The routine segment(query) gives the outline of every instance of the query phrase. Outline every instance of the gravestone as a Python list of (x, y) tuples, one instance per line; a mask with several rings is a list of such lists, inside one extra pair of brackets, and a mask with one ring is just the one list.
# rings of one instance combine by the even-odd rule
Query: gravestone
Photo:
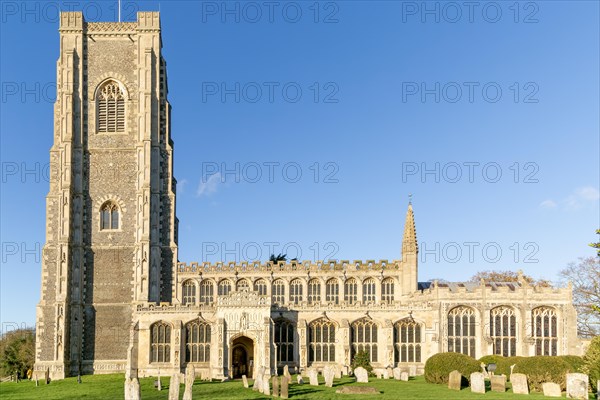
[(409, 375), (406, 371), (400, 373), (400, 380), (403, 381), (408, 381), (409, 379)]
[(156, 387), (158, 391), (162, 391), (162, 385), (161, 381), (160, 370), (158, 372), (157, 382), (156, 383)]
[(283, 376), (289, 378), (291, 378), (291, 375), (290, 374), (288, 365), (285, 365), (283, 369)]
[(470, 374), (470, 382), (471, 392), (476, 393), (481, 393), (485, 394), (485, 375), (481, 372), (475, 372)]
[(297, 384), (301, 385), (305, 383), (304, 382), (303, 379), (301, 375), (297, 375)]
[(49, 384), (50, 383), (49, 372), (49, 368), (47, 368), (45, 372), (45, 384)]
[[(279, 395), (279, 378), (278, 376), (274, 376), (270, 379), (272, 379), (272, 385), (273, 391), (272, 395), (275, 397), (278, 397)], [(288, 378), (283, 377), (283, 380), (285, 380)]]
[(382, 378), (382, 374), (381, 370), (375, 370), (375, 374), (377, 379), (381, 379)]
[(176, 373), (171, 376), (169, 386), (169, 395), (168, 399), (171, 400), (179, 400), (180, 380), (179, 374), (177, 373)]
[(369, 381), (368, 377), (368, 373), (366, 369), (362, 367), (359, 367), (354, 370), (354, 374), (356, 378), (356, 382), (361, 383), (368, 383)]
[(491, 390), (494, 392), (500, 392), (504, 393), (506, 390), (506, 376), (504, 375), (492, 375), (490, 381), (491, 379)]
[(462, 382), (462, 376), (460, 372), (456, 370), (454, 370), (449, 374), (448, 387), (449, 389), (454, 390), (461, 390)]
[(589, 378), (586, 374), (578, 373), (568, 373), (566, 376), (566, 380), (567, 398), (580, 399), (588, 400), (588, 394)]
[(289, 383), (291, 379), (291, 377), (288, 378), (284, 377), (281, 382), (281, 388), (280, 397), (283, 399), (288, 399), (289, 397)]
[(513, 370), (516, 365), (517, 364), (514, 364), (510, 366), (510, 375), (514, 374), (513, 373)]
[(529, 390), (527, 380), (527, 375), (520, 373), (514, 373), (510, 375), (510, 380), (512, 384), (512, 389), (513, 393), (518, 394), (529, 394)]
[(550, 382), (546, 382), (542, 384), (542, 387), (544, 396), (549, 397), (561, 397), (562, 393), (560, 385), (556, 383)]
[(270, 374), (264, 374), (261, 380), (262, 382), (262, 393), (268, 396), (270, 396), (270, 378), (271, 378)]
[(127, 378), (125, 382), (124, 398), (127, 400), (139, 400), (141, 399), (140, 394), (140, 389), (139, 382), (137, 378)]
[(318, 374), (317, 370), (313, 368), (309, 368), (308, 371), (308, 376), (310, 385), (314, 386), (318, 386), (319, 385), (318, 380)]
[(395, 380), (399, 380), (401, 379), (401, 375), (402, 371), (400, 368), (397, 367), (393, 369), (393, 375)]
[(325, 380), (325, 385), (328, 387), (333, 387), (333, 382), (335, 373), (334, 368), (335, 367), (330, 366), (326, 366), (323, 371), (323, 375)]
[(378, 394), (380, 393), (377, 389), (373, 387), (361, 386), (345, 386), (340, 389), (336, 390), (336, 393), (343, 394)]
[(192, 394), (193, 386), (195, 379), (195, 368), (192, 364), (188, 364), (187, 369), (186, 367), (185, 382), (185, 388), (184, 393), (183, 400), (192, 400)]
[(334, 367), (334, 374), (336, 379), (341, 379), (342, 377), (342, 371), (340, 367), (336, 364)]
[(415, 365), (410, 365), (409, 368), (409, 372), (408, 370), (409, 376), (413, 377), (417, 376), (417, 366)]
[(388, 369), (387, 368), (383, 370), (383, 379), (389, 379), (391, 375)]
[(482, 362), (480, 364), (482, 371), (481, 373), (484, 375), (484, 379), (487, 378), (489, 378), (489, 373), (486, 368), (486, 364)]
[(249, 388), (249, 386), (248, 382), (247, 377), (246, 375), (242, 375), (242, 379), (244, 388)]
[(256, 391), (262, 392), (262, 388), (263, 386), (262, 382), (262, 378), (264, 374), (264, 367), (259, 367), (256, 374), (253, 386), (253, 390)]

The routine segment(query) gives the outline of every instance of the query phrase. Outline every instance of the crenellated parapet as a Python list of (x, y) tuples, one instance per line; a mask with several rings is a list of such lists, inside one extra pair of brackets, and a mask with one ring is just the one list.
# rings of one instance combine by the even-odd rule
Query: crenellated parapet
[(197, 262), (187, 263), (181, 262), (177, 264), (179, 273), (195, 275), (209, 273), (233, 273), (292, 272), (296, 271), (311, 272), (325, 272), (338, 271), (342, 272), (369, 271), (397, 271), (401, 269), (402, 262), (398, 260), (389, 261), (387, 260), (355, 260), (351, 262), (347, 260), (314, 261), (306, 260), (304, 261), (291, 261), (287, 262), (281, 261), (277, 263), (269, 262), (218, 262), (214, 263), (208, 262), (199, 263)]

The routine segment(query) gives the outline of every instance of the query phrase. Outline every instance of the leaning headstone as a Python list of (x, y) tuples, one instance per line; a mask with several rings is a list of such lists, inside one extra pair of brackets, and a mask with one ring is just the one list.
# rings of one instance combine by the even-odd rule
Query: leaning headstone
[(171, 376), (169, 386), (169, 395), (168, 399), (171, 400), (179, 400), (180, 378), (178, 373), (176, 373)]
[(313, 368), (309, 368), (308, 371), (308, 376), (310, 385), (314, 386), (318, 386), (319, 385), (318, 380), (318, 375), (317, 370)]
[(242, 375), (242, 379), (244, 388), (249, 388), (248, 380), (247, 379), (246, 375)]
[(527, 380), (527, 375), (520, 373), (514, 373), (510, 375), (510, 380), (512, 385), (512, 389), (513, 393), (518, 394), (529, 394), (529, 390)]
[(514, 367), (517, 365), (515, 364), (514, 364), (510, 366), (510, 374), (512, 377)]
[(183, 400), (192, 400), (192, 394), (193, 386), (195, 379), (195, 368), (192, 364), (188, 364), (187, 369), (186, 367), (185, 382), (185, 388), (184, 393)]
[[(273, 391), (272, 395), (275, 397), (278, 397), (279, 395), (279, 378), (278, 376), (274, 376), (270, 379), (272, 379), (272, 383)], [(283, 377), (283, 380), (287, 380), (287, 378)]]
[(297, 375), (297, 384), (301, 385), (305, 383), (304, 382), (303, 379), (301, 375)]
[(481, 372), (475, 372), (470, 374), (470, 382), (471, 392), (476, 393), (481, 393), (485, 394), (485, 375)]
[(125, 400), (140, 400), (140, 391), (139, 380), (136, 378), (126, 378), (125, 385), (124, 396)]
[(506, 390), (506, 376), (504, 375), (492, 375), (490, 381), (491, 379), (491, 390), (494, 392), (500, 392), (504, 393)]
[(409, 376), (413, 377), (417, 376), (417, 366), (415, 365), (410, 365), (409, 368), (409, 372), (408, 370)]
[(291, 379), (291, 375), (290, 374), (288, 365), (285, 365), (283, 369), (283, 376), (289, 379), (290, 377)]
[(289, 397), (289, 383), (291, 379), (291, 377), (289, 378), (284, 377), (281, 382), (280, 398), (281, 397), (283, 399), (288, 399)]
[(550, 382), (546, 382), (542, 384), (542, 387), (544, 396), (549, 397), (561, 397), (562, 393), (560, 385), (556, 383)]
[(270, 374), (264, 374), (262, 379), (262, 383), (263, 387), (262, 393), (268, 396), (270, 396), (270, 378), (271, 378)]
[(333, 383), (335, 372), (333, 367), (331, 366), (326, 366), (323, 371), (324, 381), (325, 379), (325, 385), (328, 387), (333, 387)]
[(461, 390), (462, 380), (462, 376), (460, 372), (456, 370), (454, 370), (449, 374), (448, 387), (449, 389), (454, 390)]
[(368, 377), (368, 373), (366, 369), (362, 367), (359, 367), (354, 370), (354, 374), (356, 378), (356, 382), (361, 383), (368, 383), (369, 381)]
[(400, 380), (403, 381), (408, 381), (409, 379), (409, 374), (406, 372), (401, 372), (400, 375)]
[(363, 386), (343, 386), (343, 387), (337, 390), (336, 389), (336, 393), (343, 394), (380, 394), (380, 393), (377, 389), (373, 387)]
[(401, 379), (401, 375), (402, 371), (399, 367), (397, 367), (393, 369), (393, 375), (395, 380), (399, 380)]
[(580, 399), (588, 400), (588, 393), (589, 379), (588, 375), (580, 373), (568, 373), (566, 376), (566, 380), (567, 398)]

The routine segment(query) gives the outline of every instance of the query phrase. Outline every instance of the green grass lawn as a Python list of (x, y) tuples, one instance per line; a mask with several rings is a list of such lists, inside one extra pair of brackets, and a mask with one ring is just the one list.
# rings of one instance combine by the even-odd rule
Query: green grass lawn
[[(479, 398), (492, 399), (526, 399), (530, 397), (539, 398), (544, 397), (539, 393), (534, 393), (529, 396), (512, 394), (510, 390), (505, 393), (488, 392), (484, 395), (471, 393), (468, 387), (459, 392), (449, 390), (446, 386), (426, 383), (423, 377), (412, 378), (407, 382), (392, 380), (373, 379), (367, 384), (356, 384), (353, 378), (344, 377), (343, 379), (334, 381), (334, 387), (302, 385), (292, 384), (289, 391), (290, 399), (317, 399), (321, 400), (332, 399), (368, 399), (371, 395), (351, 395), (335, 394), (336, 389), (344, 385), (359, 385), (376, 387), (382, 394), (375, 397), (379, 399), (471, 399)], [(123, 399), (124, 375), (96, 375), (82, 377), (82, 384), (78, 384), (76, 378), (69, 378), (46, 385), (41, 382), (39, 387), (35, 387), (35, 382), (23, 381), (19, 383), (10, 382), (0, 383), (0, 399), (41, 399), (45, 400), (72, 399)], [(225, 382), (196, 382), (193, 391), (194, 399), (263, 399), (272, 398), (243, 387), (241, 380)], [(159, 392), (153, 386), (154, 378), (140, 378), (142, 399), (167, 399), (169, 378), (163, 377), (161, 381), (163, 390)], [(184, 386), (180, 387), (180, 399), (183, 395)], [(294, 376), (292, 381), (297, 382)]]

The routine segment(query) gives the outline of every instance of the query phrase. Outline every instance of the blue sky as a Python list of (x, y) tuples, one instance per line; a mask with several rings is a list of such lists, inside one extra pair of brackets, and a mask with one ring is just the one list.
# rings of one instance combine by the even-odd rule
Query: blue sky
[[(594, 232), (599, 226), (599, 6), (595, 1), (486, 2), (475, 2), (471, 11), (461, 2), (340, 1), (336, 2), (203, 2), (197, 1), (123, 2), (123, 20), (132, 20), (136, 10), (161, 10), (164, 55), (167, 61), (178, 193), (177, 214), (180, 221), (179, 253), (181, 262), (266, 258), (275, 251), (307, 259), (398, 259), (408, 198), (412, 194), (420, 247), (419, 279), (465, 280), (479, 270), (510, 269), (553, 280), (567, 263), (595, 253), (586, 245), (597, 238)], [(45, 239), (45, 197), (48, 191), (47, 166), (52, 139), (54, 88), (58, 50), (57, 2), (2, 2), (1, 32), (1, 146), (2, 168), (1, 211), (2, 253), (0, 307), (3, 332), (16, 324), (33, 325), (40, 287), (40, 250)], [(92, 21), (114, 21), (117, 2), (70, 2)]]

